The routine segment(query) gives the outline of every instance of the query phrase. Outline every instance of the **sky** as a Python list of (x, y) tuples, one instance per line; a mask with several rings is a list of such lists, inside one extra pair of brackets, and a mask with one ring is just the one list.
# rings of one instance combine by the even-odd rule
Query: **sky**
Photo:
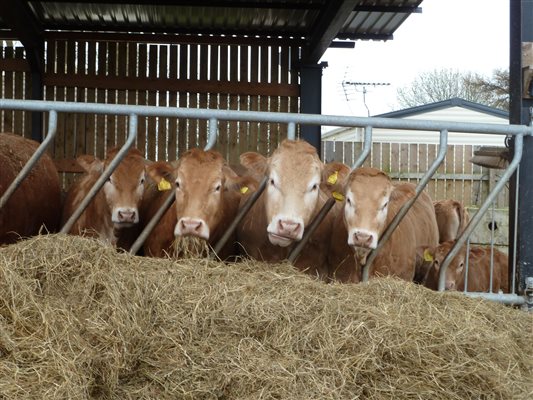
[[(463, 72), (476, 72), (489, 77), (495, 69), (507, 69), (509, 65), (509, 0), (423, 0), (421, 4), (422, 12), (411, 14), (395, 32), (393, 40), (385, 41), (357, 41), (354, 49), (328, 49), (320, 61), (327, 61), (329, 66), (323, 70), (322, 105), (322, 113), (332, 115), (364, 116), (380, 114), (401, 109), (397, 101), (397, 89), (410, 85), (421, 73), (444, 69), (451, 69)], [(343, 82), (376, 83), (386, 83), (387, 85), (343, 85)]]

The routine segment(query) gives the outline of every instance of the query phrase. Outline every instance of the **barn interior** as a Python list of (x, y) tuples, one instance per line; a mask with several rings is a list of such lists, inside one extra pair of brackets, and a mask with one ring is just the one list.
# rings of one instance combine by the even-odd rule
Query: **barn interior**
[[(421, 0), (341, 1), (272, 0), (268, 1), (152, 1), (136, 0), (107, 2), (96, 0), (89, 3), (64, 0), (54, 1), (29, 1), (7, 0), (0, 3), (0, 39), (4, 39), (0, 62), (4, 98), (149, 105), (177, 107), (308, 113), (321, 114), (321, 75), (325, 64), (319, 61), (328, 47), (354, 47), (357, 40), (391, 40), (396, 29), (413, 13), (421, 12)], [(74, 160), (76, 155), (85, 153), (103, 157), (107, 148), (124, 142), (127, 132), (126, 117), (73, 114), (59, 114), (57, 135), (52, 151), (59, 170), (68, 174), (80, 171)], [(207, 133), (206, 121), (150, 117), (140, 120), (137, 144), (151, 160), (174, 159), (187, 148), (205, 145)], [(230, 122), (220, 125), (217, 147), (231, 162), (236, 162), (240, 153), (247, 150), (269, 153), (287, 134), (286, 127), (274, 124), (242, 124)], [(12, 131), (41, 141), (48, 117), (40, 113), (1, 110), (1, 131)], [(298, 133), (316, 147), (320, 148), (320, 127), (303, 125)], [(24, 47), (14, 46), (18, 40)]]

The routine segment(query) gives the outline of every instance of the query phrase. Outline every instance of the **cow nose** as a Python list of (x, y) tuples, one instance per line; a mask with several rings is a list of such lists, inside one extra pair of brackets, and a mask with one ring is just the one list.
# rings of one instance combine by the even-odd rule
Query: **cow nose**
[(289, 220), (284, 220), (280, 219), (278, 222), (278, 226), (280, 234), (291, 237), (298, 237), (300, 232), (302, 228), (302, 224), (298, 222)]
[(206, 224), (202, 219), (194, 218), (181, 218), (178, 222), (175, 231), (175, 236), (182, 236), (191, 235), (206, 239), (209, 239), (209, 231)]
[(445, 290), (455, 290), (455, 281), (446, 281), (445, 284)]
[(371, 246), (373, 238), (371, 234), (357, 231), (353, 233), (353, 244), (358, 247), (363, 247), (368, 248)]
[(118, 212), (118, 216), (119, 222), (124, 223), (133, 223), (135, 222), (136, 212), (133, 210), (119, 210)]

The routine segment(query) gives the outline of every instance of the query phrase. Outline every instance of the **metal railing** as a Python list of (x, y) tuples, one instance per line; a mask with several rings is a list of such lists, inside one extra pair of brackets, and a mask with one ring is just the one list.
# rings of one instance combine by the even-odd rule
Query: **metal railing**
[[(365, 127), (365, 146), (361, 155), (354, 164), (354, 168), (362, 165), (370, 151), (372, 128), (404, 129), (440, 132), (439, 154), (428, 171), (424, 174), (416, 188), (416, 196), (403, 206), (383, 234), (378, 244), (378, 248), (371, 252), (363, 269), (363, 280), (368, 279), (369, 268), (378, 251), (400, 222), (445, 157), (448, 131), (516, 136), (514, 158), (493, 191), (489, 195), (443, 262), (440, 272), (439, 291), (444, 289), (444, 276), (448, 265), (477, 225), (493, 200), (509, 178), (517, 169), (522, 155), (523, 137), (533, 135), (533, 126), (450, 122), (440, 121), (338, 116), (254, 111), (195, 109), (129, 105), (0, 99), (0, 109), (37, 111), (50, 113), (48, 131), (45, 140), (36, 153), (29, 161), (0, 200), (0, 208), (7, 203), (9, 197), (32, 168), (56, 134), (57, 126), (57, 113), (62, 112), (77, 113), (125, 115), (129, 116), (129, 129), (128, 138), (113, 161), (98, 180), (80, 206), (62, 229), (62, 233), (73, 224), (125, 155), (137, 136), (137, 120), (139, 116), (151, 116), (202, 119), (209, 120), (209, 137), (206, 149), (213, 147), (216, 142), (218, 121), (262, 122), (287, 124), (288, 138), (295, 138), (296, 124), (353, 127)], [(302, 240), (291, 252), (289, 259), (295, 261), (312, 232), (334, 204), (334, 200), (328, 200), (306, 231)], [(250, 202), (240, 211), (237, 219), (215, 247), (220, 250), (229, 236), (264, 188), (266, 181), (266, 177), (259, 187), (258, 193), (250, 198)], [(146, 237), (173, 202), (173, 196), (169, 195), (164, 204), (134, 245), (137, 251)], [(475, 293), (471, 295), (493, 298), (497, 295), (497, 300), (514, 304), (523, 304), (524, 298), (513, 293), (507, 295)], [(516, 255), (516, 245), (512, 253)]]

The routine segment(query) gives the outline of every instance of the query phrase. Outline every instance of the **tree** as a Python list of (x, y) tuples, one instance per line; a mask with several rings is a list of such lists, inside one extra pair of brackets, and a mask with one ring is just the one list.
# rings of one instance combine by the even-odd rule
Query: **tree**
[(450, 99), (457, 97), (470, 101), (502, 109), (508, 109), (509, 103), (509, 73), (505, 70), (494, 70), (492, 77), (488, 78), (482, 75), (470, 72), (461, 72), (449, 69), (444, 69), (440, 70), (435, 70), (421, 74), (411, 85), (398, 89), (397, 94), (398, 101), (401, 106), (407, 108)]

